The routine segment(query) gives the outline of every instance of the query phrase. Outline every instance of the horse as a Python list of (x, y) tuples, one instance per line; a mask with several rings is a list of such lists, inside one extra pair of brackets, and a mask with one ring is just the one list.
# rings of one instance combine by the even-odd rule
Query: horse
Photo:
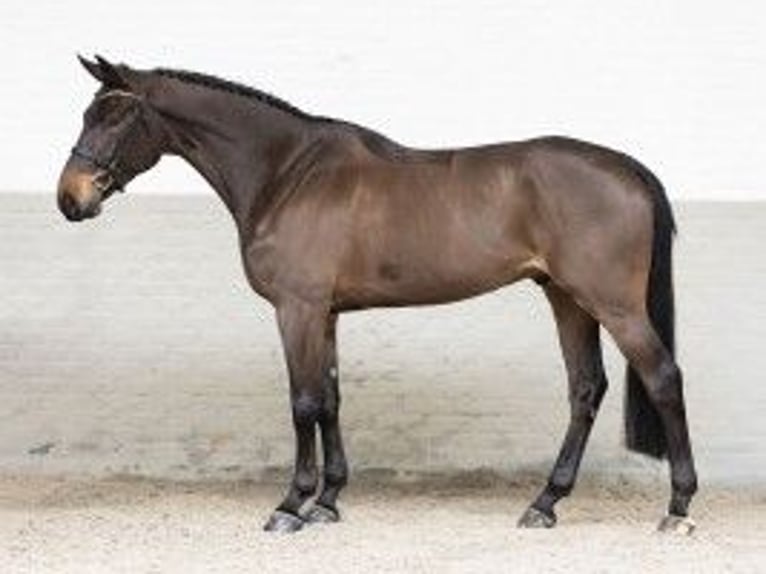
[[(415, 150), (355, 123), (310, 114), (268, 93), (206, 74), (165, 68), (140, 70), (96, 56), (94, 61), (78, 56), (83, 67), (101, 84), (84, 113), (83, 128), (61, 172), (57, 194), (58, 208), (69, 221), (81, 221), (98, 216), (105, 201), (168, 153), (184, 159), (215, 189), (235, 221), (246, 278), (254, 291), (273, 305), (285, 356), (296, 445), (294, 471), (286, 494), (264, 525), (266, 531), (294, 532), (309, 524), (339, 521), (337, 499), (349, 476), (339, 420), (340, 397), (336, 326), (340, 313), (371, 308), (441, 304), (479, 295), (524, 279), (536, 281), (552, 307), (568, 379), (570, 413), (567, 431), (547, 482), (517, 522), (519, 527), (552, 528), (558, 520), (553, 506), (572, 491), (586, 444), (607, 387), (601, 349), (600, 328), (608, 332), (627, 361), (624, 435), (627, 449), (670, 462), (671, 496), (659, 530), (689, 533), (694, 526), (687, 511), (697, 486), (679, 366), (675, 359), (674, 296), (672, 274), (672, 243), (676, 228), (671, 206), (661, 181), (639, 161), (619, 151), (569, 137), (555, 136), (458, 149)], [(316, 450), (316, 429), (320, 432), (323, 458), (321, 490)]]

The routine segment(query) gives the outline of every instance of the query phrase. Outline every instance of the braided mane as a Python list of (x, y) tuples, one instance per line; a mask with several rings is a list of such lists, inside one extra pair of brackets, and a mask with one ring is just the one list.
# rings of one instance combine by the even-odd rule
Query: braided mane
[[(403, 157), (404, 148), (392, 140), (368, 128), (340, 119), (310, 114), (273, 95), (246, 85), (203, 73), (173, 69), (159, 68), (151, 71), (160, 76), (177, 80), (187, 83), (225, 92), (252, 99), (286, 112), (298, 118), (340, 126), (357, 134), (369, 148), (379, 154), (391, 157)], [(417, 155), (427, 154), (427, 151)]]
[(291, 114), (304, 119), (318, 119), (327, 120), (327, 118), (321, 118), (314, 116), (271, 94), (239, 83), (219, 78), (214, 76), (196, 72), (181, 70), (159, 68), (152, 71), (157, 75), (178, 80), (184, 82), (201, 86), (253, 99)]

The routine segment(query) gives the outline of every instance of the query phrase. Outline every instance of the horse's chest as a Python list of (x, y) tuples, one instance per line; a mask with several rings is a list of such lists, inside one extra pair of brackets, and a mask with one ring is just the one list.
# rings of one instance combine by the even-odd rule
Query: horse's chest
[(286, 297), (295, 297), (307, 300), (316, 300), (330, 297), (335, 264), (319, 249), (301, 248), (284, 241), (278, 241), (272, 237), (256, 239), (242, 249), (243, 263), (246, 275), (251, 286), (258, 294), (275, 304)]

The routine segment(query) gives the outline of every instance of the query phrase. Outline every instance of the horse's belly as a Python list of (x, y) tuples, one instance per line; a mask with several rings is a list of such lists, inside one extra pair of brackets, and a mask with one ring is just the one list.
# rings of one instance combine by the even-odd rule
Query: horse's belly
[(381, 306), (423, 305), (445, 303), (472, 297), (498, 288), (530, 275), (526, 258), (520, 254), (509, 253), (504, 256), (478, 253), (469, 258), (440, 257), (438, 253), (426, 260), (416, 257), (401, 255), (378, 259), (367, 264), (364, 273), (340, 273), (336, 286), (335, 301), (338, 308), (359, 308)]

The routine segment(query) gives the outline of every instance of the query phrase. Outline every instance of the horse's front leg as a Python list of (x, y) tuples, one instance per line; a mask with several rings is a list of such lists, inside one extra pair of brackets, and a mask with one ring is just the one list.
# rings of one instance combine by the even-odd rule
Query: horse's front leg
[(348, 468), (342, 440), (339, 418), (340, 401), (338, 364), (337, 359), (336, 332), (337, 314), (330, 314), (326, 324), (325, 339), (328, 346), (327, 353), (327, 361), (322, 371), (323, 383), (323, 392), (322, 409), (319, 421), (324, 461), (322, 489), (314, 505), (303, 515), (306, 522), (337, 522), (340, 518), (336, 503), (338, 495), (346, 484), (348, 476)]
[(326, 379), (334, 365), (334, 318), (326, 308), (301, 301), (292, 300), (277, 306), (277, 316), (290, 382), (290, 394), (293, 422), (296, 439), (296, 450), (294, 474), (287, 494), (265, 525), (265, 530), (287, 532), (299, 530), (306, 522), (300, 515), (301, 506), (315, 493), (318, 481), (316, 462), (316, 425), (322, 422), (326, 408), (327, 386)]

